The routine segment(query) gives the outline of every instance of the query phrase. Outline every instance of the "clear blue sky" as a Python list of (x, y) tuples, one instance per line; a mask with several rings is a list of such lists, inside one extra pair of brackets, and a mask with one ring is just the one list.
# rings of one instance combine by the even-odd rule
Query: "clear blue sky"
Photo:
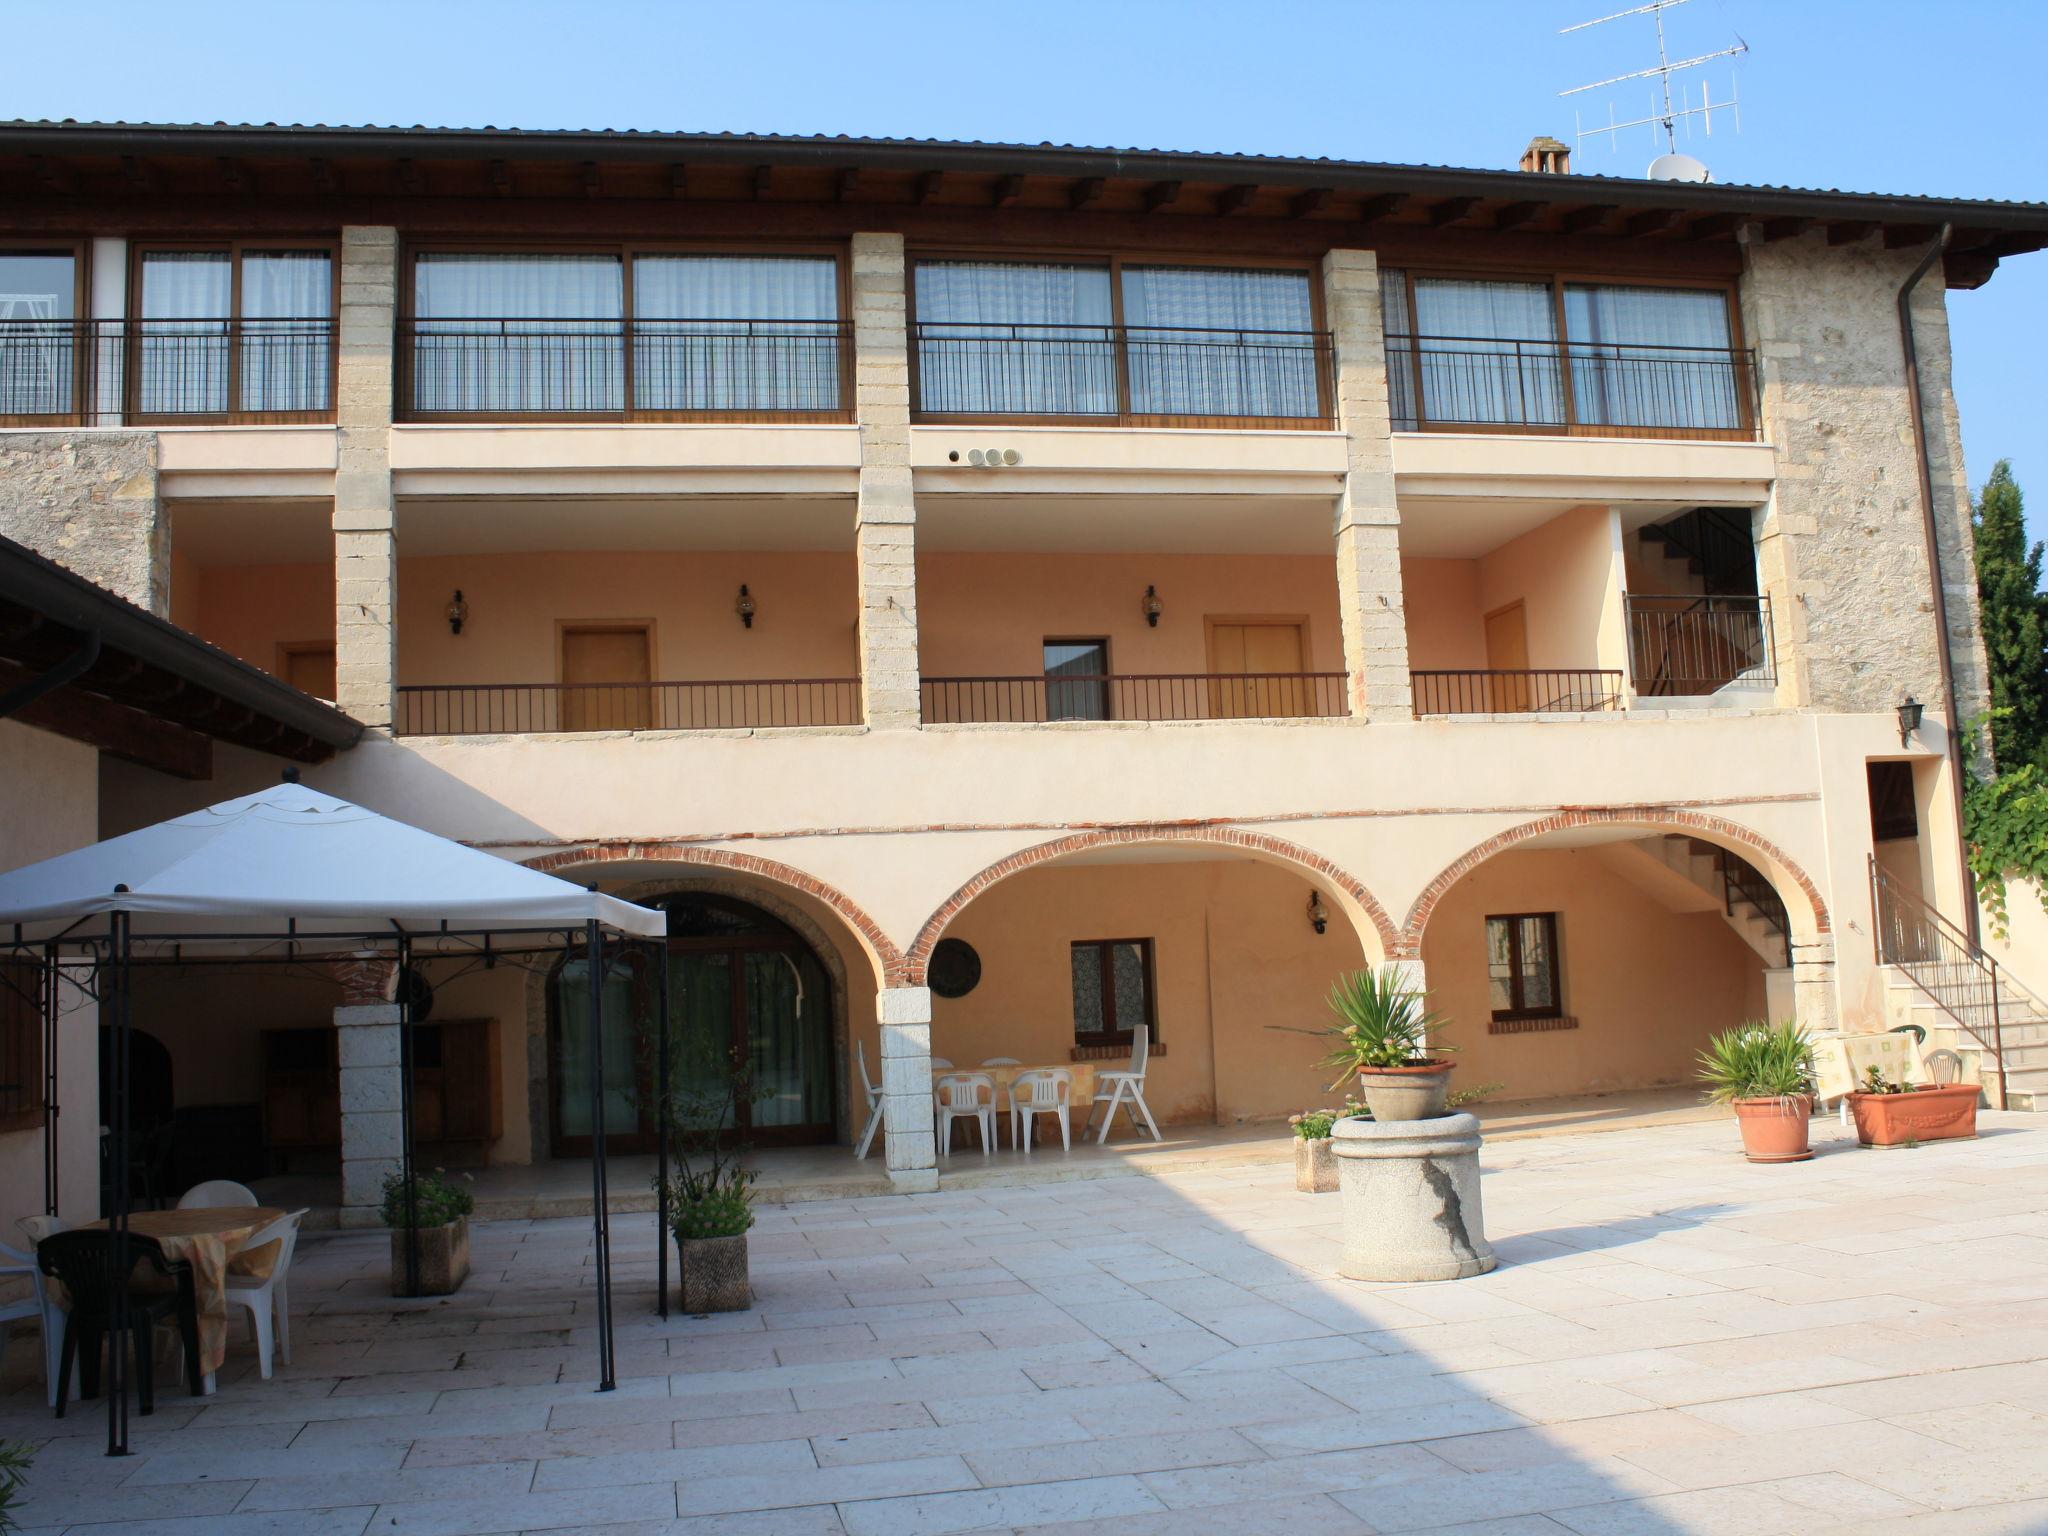
[[(12, 0), (6, 5), (7, 79), (0, 110), (19, 117), (820, 132), (1256, 152), (1505, 168), (1537, 131), (1572, 137), (1574, 107), (1556, 92), (1655, 60), (1650, 21), (1637, 17), (1564, 38), (1557, 28), (1631, 5), (1632, 0), (1363, 0), (1348, 4), (1194, 0), (955, 0), (951, 3), (686, 0), (405, 0), (342, 0), (339, 5), (215, 0)], [(2041, 111), (2048, 3), (2016, 0), (1695, 0), (1667, 14), (1674, 58), (1711, 51), (1742, 35), (1754, 50), (1738, 64), (1743, 129), (1691, 144), (1722, 181), (2027, 200), (2048, 200), (2048, 123)], [(1973, 485), (2003, 456), (2035, 493), (2034, 528), (2048, 529), (2048, 252), (2009, 260), (1983, 291), (1950, 295), (1967, 461)], [(1612, 151), (1602, 139), (1581, 148), (1579, 168), (1639, 175), (1653, 149), (1643, 129)], [(1610, 92), (1621, 118), (1638, 115), (1645, 84)], [(1606, 94), (1579, 97), (1588, 121), (1606, 118)], [(1725, 61), (1703, 72), (1718, 96), (1731, 76)]]

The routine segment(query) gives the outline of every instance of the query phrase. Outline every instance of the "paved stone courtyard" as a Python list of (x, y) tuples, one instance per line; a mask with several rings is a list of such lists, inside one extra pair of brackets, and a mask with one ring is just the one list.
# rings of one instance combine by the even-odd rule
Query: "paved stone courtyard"
[(0, 1433), (48, 1440), (19, 1514), (26, 1528), (117, 1536), (445, 1536), (500, 1532), (909, 1536), (970, 1530), (1147, 1533), (1459, 1531), (1468, 1535), (2048, 1532), (2048, 1119), (1991, 1114), (1978, 1142), (1863, 1152), (1831, 1121), (1815, 1126), (1822, 1155), (1804, 1166), (1750, 1168), (1728, 1122), (1546, 1137), (1488, 1148), (1484, 1198), (1502, 1269), (1451, 1286), (1365, 1287), (1335, 1277), (1336, 1196), (1296, 1195), (1287, 1170), (1266, 1167), (765, 1207), (754, 1238), (755, 1310), (661, 1325), (650, 1313), (654, 1247), (645, 1217), (617, 1228), (619, 1390), (594, 1395), (585, 1222), (496, 1222), (475, 1230), (476, 1275), (448, 1302), (395, 1304), (386, 1299), (384, 1234), (309, 1238), (294, 1270), (296, 1361), (265, 1384), (240, 1345), (211, 1400), (173, 1396), (134, 1426), (132, 1459), (103, 1458), (104, 1414), (84, 1410), (58, 1426), (40, 1406), (26, 1338), (13, 1345)]

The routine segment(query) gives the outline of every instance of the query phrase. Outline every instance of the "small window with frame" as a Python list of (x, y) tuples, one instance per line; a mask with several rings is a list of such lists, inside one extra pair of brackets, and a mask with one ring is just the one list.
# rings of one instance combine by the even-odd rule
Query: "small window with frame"
[(1560, 1017), (1562, 1009), (1556, 913), (1526, 913), (1487, 916), (1489, 1001), (1493, 1020)]
[(1075, 1043), (1082, 1046), (1130, 1044), (1135, 1027), (1145, 1025), (1153, 1042), (1157, 1037), (1153, 940), (1147, 938), (1073, 941), (1070, 952)]

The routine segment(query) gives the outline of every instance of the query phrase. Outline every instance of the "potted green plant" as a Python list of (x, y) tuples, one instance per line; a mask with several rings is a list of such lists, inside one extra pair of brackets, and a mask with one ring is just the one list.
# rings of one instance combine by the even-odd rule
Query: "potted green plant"
[(738, 1105), (765, 1097), (742, 1072), (734, 1070), (718, 1090), (685, 1090), (672, 1096), (670, 1149), (675, 1168), (667, 1189), (668, 1222), (678, 1250), (677, 1306), (687, 1314), (747, 1310), (752, 1305), (747, 1234), (754, 1223), (753, 1205), (756, 1172), (742, 1165), (745, 1149), (732, 1134)]
[(19, 1519), (14, 1507), (17, 1498), (23, 1490), (37, 1450), (33, 1443), (25, 1441), (0, 1441), (0, 1533), (19, 1530)]
[(1804, 1029), (1790, 1020), (1774, 1024), (1752, 1021), (1713, 1037), (1699, 1058), (1699, 1075), (1711, 1103), (1731, 1105), (1739, 1121), (1746, 1158), (1756, 1163), (1778, 1163), (1810, 1159), (1809, 1125), (1814, 1088), (1811, 1043)]
[[(470, 1270), (468, 1219), (475, 1206), (470, 1190), (440, 1178), (439, 1171), (415, 1174), (409, 1199), (407, 1181), (399, 1172), (383, 1179), (381, 1217), (391, 1231), (391, 1295), (448, 1295), (458, 1290)], [(416, 1219), (419, 1250), (418, 1290), (407, 1292), (407, 1228)]]
[(1980, 1089), (1976, 1084), (1904, 1084), (1887, 1078), (1879, 1066), (1868, 1067), (1863, 1088), (1846, 1095), (1860, 1144), (1867, 1147), (1893, 1147), (1937, 1140), (1975, 1138)]
[(1336, 1084), (1355, 1073), (1364, 1102), (1374, 1120), (1382, 1122), (1436, 1118), (1446, 1113), (1451, 1049), (1432, 1038), (1444, 1020), (1426, 1007), (1427, 993), (1411, 984), (1401, 966), (1389, 965), (1339, 976), (1328, 1000), (1337, 1022), (1318, 1032), (1338, 1041), (1323, 1065), (1340, 1070)]

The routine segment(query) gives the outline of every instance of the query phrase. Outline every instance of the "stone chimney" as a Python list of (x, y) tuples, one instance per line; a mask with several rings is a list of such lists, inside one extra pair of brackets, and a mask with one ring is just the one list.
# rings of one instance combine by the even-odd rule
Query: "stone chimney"
[(1519, 169), (1525, 172), (1562, 175), (1570, 173), (1570, 148), (1562, 142), (1549, 136), (1538, 136), (1530, 141), (1521, 158)]

